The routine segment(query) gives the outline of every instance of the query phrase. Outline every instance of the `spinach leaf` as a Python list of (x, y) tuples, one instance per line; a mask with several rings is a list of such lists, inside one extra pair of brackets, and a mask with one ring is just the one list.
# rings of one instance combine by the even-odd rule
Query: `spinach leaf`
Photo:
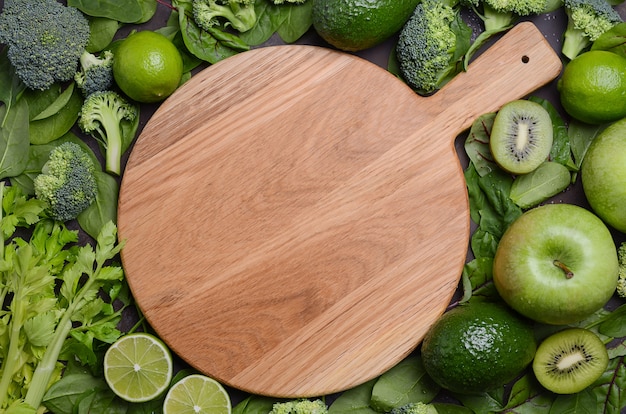
[(89, 41), (86, 47), (86, 51), (93, 53), (99, 52), (105, 49), (113, 40), (115, 35), (121, 26), (118, 21), (104, 17), (96, 17), (88, 16), (88, 18), (90, 29), (90, 36)]
[(408, 357), (386, 372), (381, 375), (375, 383), (372, 392), (370, 406), (375, 410), (381, 412), (390, 412), (393, 408), (402, 406), (412, 402), (420, 402), (428, 403), (436, 396), (440, 389), (427, 374), (422, 362), (421, 357), (417, 355), (413, 355)]
[(98, 192), (96, 199), (90, 206), (78, 215), (77, 220), (81, 228), (89, 235), (95, 238), (105, 224), (110, 221), (116, 223), (117, 217), (117, 203), (119, 192), (119, 184), (115, 177), (102, 171), (96, 171), (95, 175), (97, 184)]
[(209, 32), (201, 29), (194, 21), (192, 17), (192, 2), (189, 0), (173, 0), (172, 5), (178, 10), (172, 13), (172, 17), (177, 17), (179, 27), (185, 47), (189, 52), (200, 60), (208, 62), (212, 64), (243, 51), (248, 50), (250, 47), (237, 36), (222, 30), (215, 28)]
[(626, 23), (619, 23), (598, 37), (593, 43), (590, 50), (604, 50), (612, 52), (622, 56), (626, 58)]
[(493, 276), (492, 272), (493, 262), (493, 258), (489, 257), (481, 257), (472, 260), (465, 265), (462, 273), (464, 295), (460, 302), (467, 302), (471, 297), (496, 298), (500, 298), (493, 282)]
[(527, 374), (523, 376), (512, 385), (508, 400), (504, 412), (527, 414), (541, 414), (548, 413), (554, 399), (554, 395), (546, 393), (544, 388), (540, 385), (532, 374)]
[(517, 177), (514, 181), (511, 188), (510, 197), (517, 205), (523, 209), (527, 209), (535, 206), (564, 190), (570, 185), (571, 177), (569, 170), (563, 164), (551, 161), (546, 161), (540, 165), (537, 169), (527, 174)]
[(568, 133), (575, 164), (578, 169), (581, 167), (584, 157), (591, 143), (595, 138), (606, 126), (604, 125), (593, 125), (585, 124), (574, 120), (569, 123)]
[(557, 162), (575, 171), (577, 168), (572, 158), (569, 138), (565, 122), (551, 102), (547, 100), (533, 96), (530, 96), (528, 100), (540, 104), (548, 113), (552, 122), (553, 128), (553, 143), (549, 157), (551, 161)]
[(282, 8), (282, 13), (285, 17), (283, 23), (277, 28), (276, 32), (285, 43), (292, 43), (296, 41), (306, 33), (312, 25), (312, 0), (310, 0), (302, 4), (296, 4), (290, 3), (277, 6)]
[(622, 407), (626, 407), (626, 361), (624, 356), (610, 359), (607, 369), (603, 375), (591, 386), (598, 402), (598, 406), (595, 412), (610, 413), (619, 414)]
[(2, 117), (0, 117), (0, 127), (4, 128), (5, 126), (6, 120), (11, 108), (24, 91), (26, 91), (26, 87), (17, 76), (13, 67), (7, 57), (7, 52), (8, 48), (4, 47), (0, 52), (0, 102), (4, 103), (7, 109)]
[(0, 107), (0, 119), (5, 119), (4, 124), (0, 130), (0, 178), (13, 177), (22, 173), (26, 167), (28, 159), (29, 145), (29, 140), (28, 105), (25, 99), (18, 99), (12, 107), (4, 106)]
[(257, 17), (257, 21), (252, 29), (240, 34), (241, 39), (251, 46), (259, 45), (267, 41), (276, 32), (285, 43), (293, 43), (306, 33), (312, 25), (312, 0), (309, 0), (302, 4), (284, 3), (286, 4), (276, 5), (269, 0), (258, 0), (255, 4), (255, 10)]
[(144, 11), (139, 0), (126, 0), (122, 2), (114, 0), (68, 0), (66, 5), (79, 9), (88, 16), (99, 17), (104, 17), (124, 23), (134, 23), (140, 21), (144, 16)]
[(270, 412), (276, 400), (267, 397), (252, 395), (239, 402), (232, 410), (232, 414), (266, 414)]
[(626, 337), (626, 305), (621, 305), (607, 316), (599, 325), (598, 330), (600, 334), (615, 338), (619, 338)]
[(468, 136), (465, 141), (464, 146), (465, 151), (475, 168), (477, 173), (481, 176), (488, 174), (499, 168), (495, 162), (491, 153), (489, 144), (491, 131), (496, 113), (489, 113), (481, 116), (474, 121), (470, 129)]
[(79, 401), (87, 395), (96, 391), (103, 391), (108, 388), (107, 384), (102, 380), (95, 378), (88, 374), (79, 374), (67, 374), (60, 380), (52, 385), (44, 397), (44, 404), (49, 410), (58, 414), (66, 413), (71, 414)]
[[(70, 100), (75, 87), (75, 83), (73, 81), (64, 91), (56, 96), (56, 99), (52, 102), (40, 112), (31, 117), (31, 122), (40, 120), (45, 119), (54, 115), (60, 111), (63, 107), (67, 105)], [(33, 107), (29, 100), (29, 109)], [(32, 108), (29, 112), (32, 114)]]
[(377, 379), (373, 379), (360, 385), (343, 392), (329, 407), (329, 414), (377, 414), (379, 413), (370, 406), (371, 397), (374, 385)]
[(73, 82), (64, 92), (60, 94), (50, 106), (45, 109), (30, 122), (29, 129), (29, 139), (31, 143), (36, 145), (50, 142), (59, 138), (65, 134), (73, 127), (76, 122), (83, 103), (83, 99), (82, 94), (78, 88), (73, 87)]

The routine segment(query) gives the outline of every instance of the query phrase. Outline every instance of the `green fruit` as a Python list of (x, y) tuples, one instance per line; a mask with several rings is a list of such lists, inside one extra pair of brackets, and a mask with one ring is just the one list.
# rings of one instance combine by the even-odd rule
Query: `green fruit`
[(515, 310), (529, 318), (543, 323), (561, 325), (577, 322), (589, 316), (604, 306), (615, 292), (618, 274), (618, 265), (616, 249), (611, 233), (601, 219), (585, 208), (569, 204), (547, 204), (527, 211), (510, 225), (499, 242), (493, 262), (493, 281), (501, 297)]
[(408, 19), (420, 0), (313, 0), (312, 9), (312, 17), (313, 25), (318, 34), (328, 43), (340, 49), (347, 51), (358, 51), (372, 47), (382, 42), (400, 30)]
[(535, 170), (548, 158), (553, 142), (553, 125), (549, 114), (546, 109), (536, 102), (525, 100), (515, 100), (504, 105), (497, 113), (494, 119), (490, 139), (490, 148), (495, 161), (503, 169), (513, 174), (526, 174)]
[(594, 212), (610, 226), (626, 234), (626, 118), (610, 125), (593, 140), (584, 158), (581, 173), (581, 178), (585, 195)]
[(580, 392), (592, 384), (605, 372), (608, 365), (609, 357), (605, 346), (598, 336), (590, 330), (578, 328), (569, 328), (551, 335), (539, 345), (533, 364), (533, 371), (537, 379), (546, 389), (559, 394), (572, 394)]
[(493, 390), (511, 381), (531, 363), (537, 349), (532, 329), (528, 322), (504, 305), (485, 302), (472, 302), (456, 307), (443, 315), (431, 328), (422, 342), (422, 355), (424, 367), (433, 380), (445, 389), (460, 393), (478, 393)]

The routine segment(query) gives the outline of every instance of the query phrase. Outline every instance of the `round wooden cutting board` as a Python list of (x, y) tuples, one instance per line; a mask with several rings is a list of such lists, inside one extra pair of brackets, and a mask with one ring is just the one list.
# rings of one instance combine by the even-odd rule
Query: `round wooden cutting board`
[(350, 388), (377, 376), (399, 362), (417, 346), (433, 322), (443, 313), (456, 290), (467, 252), (469, 233), (468, 203), (464, 178), (453, 144), (455, 137), (480, 115), (527, 94), (558, 76), (562, 63), (531, 23), (518, 25), (439, 92), (429, 98), (419, 97), (400, 80), (376, 65), (349, 54), (312, 46), (279, 46), (257, 49), (223, 60), (193, 77), (161, 105), (137, 140), (122, 179), (118, 215), (119, 236), (127, 242), (121, 257), (132, 292), (150, 324), (178, 356), (200, 371), (228, 385), (255, 394), (288, 397), (323, 395)]

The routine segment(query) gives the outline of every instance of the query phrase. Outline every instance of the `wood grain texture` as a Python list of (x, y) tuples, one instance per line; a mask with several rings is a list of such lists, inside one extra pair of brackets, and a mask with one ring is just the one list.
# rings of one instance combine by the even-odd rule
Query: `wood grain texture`
[(432, 323), (443, 313), (457, 287), (468, 248), (469, 214), (465, 183), (454, 147), (454, 138), (483, 113), (497, 110), (504, 103), (524, 96), (558, 76), (562, 64), (539, 32), (530, 22), (518, 25), (443, 89), (429, 98), (420, 97), (382, 68), (349, 54), (312, 46), (276, 46), (253, 50), (221, 61), (198, 74), (163, 103), (138, 138), (124, 173), (119, 199), (118, 222), (120, 237), (128, 242), (121, 256), (132, 292), (150, 324), (178, 355), (197, 369), (229, 385), (256, 394), (286, 397), (323, 395), (347, 389), (379, 375), (409, 354), (419, 343)]

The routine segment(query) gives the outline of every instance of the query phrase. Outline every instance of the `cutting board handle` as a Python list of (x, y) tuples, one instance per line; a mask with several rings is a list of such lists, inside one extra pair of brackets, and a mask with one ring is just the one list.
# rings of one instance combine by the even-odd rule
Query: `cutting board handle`
[[(496, 111), (507, 102), (524, 97), (553, 80), (561, 73), (562, 63), (557, 54), (534, 24), (530, 22), (523, 22), (516, 25), (478, 57), (468, 65), (467, 71), (460, 73), (433, 96), (427, 99), (433, 99), (438, 107), (437, 113), (445, 109), (451, 113), (467, 115), (460, 119), (455, 132), (459, 133), (470, 127), (474, 119), (483, 114)], [(449, 110), (457, 106), (457, 110)]]

